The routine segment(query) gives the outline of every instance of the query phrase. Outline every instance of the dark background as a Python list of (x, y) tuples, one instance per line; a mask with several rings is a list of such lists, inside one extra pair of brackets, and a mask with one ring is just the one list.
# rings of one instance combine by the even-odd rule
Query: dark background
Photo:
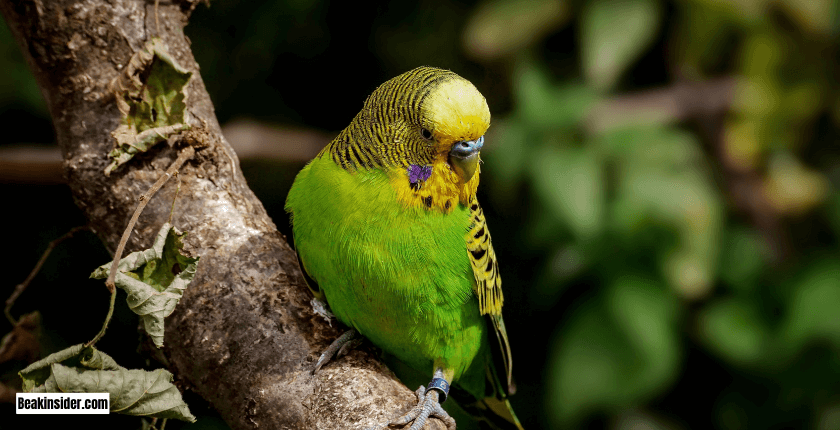
[[(518, 392), (510, 401), (526, 428), (661, 429), (840, 429), (840, 175), (838, 66), (839, 4), (834, 0), (722, 1), (599, 0), (458, 2), (438, 0), (365, 6), (359, 2), (297, 1), (215, 1), (197, 8), (186, 31), (221, 124), (259, 124), (275, 131), (260, 144), (277, 149), (277, 157), (241, 157), (245, 176), (282, 232), (289, 234), (284, 198), (303, 161), (291, 150), (313, 151), (287, 130), (312, 130), (330, 137), (347, 125), (375, 86), (418, 65), (450, 68), (473, 82), (487, 99), (494, 119), (486, 141), (479, 197), (486, 211), (504, 281), (506, 323), (512, 343)], [(80, 233), (58, 247), (11, 312), (17, 317), (37, 309), (42, 314), (42, 355), (91, 339), (107, 311), (107, 294), (101, 282), (86, 279), (92, 270), (111, 259), (94, 234)], [(3, 239), (1, 299), (25, 278), (49, 242), (85, 221), (66, 187), (51, 176), (31, 174), (1, 181)], [(0, 29), (0, 149), (55, 146), (51, 123), (38, 90), (5, 26)], [(127, 367), (156, 367), (138, 349), (137, 323), (120, 294), (113, 323), (98, 347)], [(226, 428), (202, 400), (188, 392), (184, 397), (200, 421), (192, 425), (170, 422), (166, 428)], [(140, 419), (113, 415), (78, 419), (89, 424), (140, 428)], [(4, 382), (12, 384), (24, 363), (0, 363)], [(48, 421), (46, 417), (27, 418), (27, 425)], [(12, 329), (3, 319), (0, 332)]]

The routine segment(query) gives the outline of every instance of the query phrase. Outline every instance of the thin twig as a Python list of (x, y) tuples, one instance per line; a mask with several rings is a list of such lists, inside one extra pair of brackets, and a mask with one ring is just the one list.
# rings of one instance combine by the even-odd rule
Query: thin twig
[(97, 343), (104, 335), (106, 331), (111, 318), (112, 318), (115, 305), (116, 293), (117, 293), (115, 288), (111, 293), (109, 308), (106, 318), (101, 329), (93, 339), (85, 344), (85, 347), (90, 347)]
[(167, 222), (171, 224), (176, 202), (179, 194), (181, 185), (181, 181), (179, 173), (176, 170), (175, 175), (177, 179), (177, 184), (175, 196), (174, 195), (173, 200), (168, 220)]
[(146, 205), (154, 195), (166, 182), (170, 177), (178, 171), (183, 164), (194, 156), (195, 152), (194, 147), (188, 146), (179, 154), (177, 159), (146, 193), (140, 196), (140, 202), (128, 224), (124, 231), (114, 257), (108, 278), (105, 283), (109, 291), (113, 293), (116, 287), (114, 282), (118, 265), (127, 242), (139, 217)]
[(88, 230), (91, 228), (87, 225), (82, 226), (78, 226), (71, 229), (61, 237), (50, 242), (40, 259), (27, 277), (22, 283), (18, 284), (13, 292), (6, 301), (6, 305), (4, 309), (5, 316), (14, 327), (17, 323), (17, 319), (13, 318), (10, 312), (13, 305), (16, 300), (28, 286), (40, 270), (53, 249), (59, 244), (65, 240), (72, 237), (77, 232), (83, 230)]

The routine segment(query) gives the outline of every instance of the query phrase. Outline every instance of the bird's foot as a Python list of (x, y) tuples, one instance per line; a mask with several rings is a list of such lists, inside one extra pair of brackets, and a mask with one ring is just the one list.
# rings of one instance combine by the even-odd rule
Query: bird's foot
[(443, 379), (434, 378), (429, 388), (421, 386), (415, 392), (418, 400), (418, 404), (404, 415), (374, 430), (382, 430), (394, 425), (403, 426), (407, 425), (411, 423), (409, 430), (420, 430), (425, 424), (429, 417), (435, 417), (441, 419), (449, 430), (456, 430), (456, 422), (441, 406), (438, 400), (440, 393), (443, 397), (445, 401), (448, 390), (448, 383)]
[(312, 371), (313, 375), (318, 373), (318, 371), (334, 357), (338, 358), (345, 354), (360, 344), (362, 339), (356, 337), (357, 333), (355, 329), (350, 329), (335, 340), (331, 344), (320, 356)]

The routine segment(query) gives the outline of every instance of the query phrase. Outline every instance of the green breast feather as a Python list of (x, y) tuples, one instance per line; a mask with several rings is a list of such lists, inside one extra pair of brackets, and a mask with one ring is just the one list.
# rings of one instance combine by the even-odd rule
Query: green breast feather
[(346, 172), (325, 156), (312, 162), (300, 175), (289, 195), (287, 205), (292, 211), (296, 247), (304, 268), (320, 288), (335, 315), (344, 323), (355, 328), (373, 342), (417, 369), (432, 369), (434, 359), (441, 354), (456, 370), (456, 378), (464, 372), (480, 349), (484, 328), (477, 301), (472, 293), (474, 281), (464, 238), (469, 222), (468, 208), (461, 207), (447, 215), (416, 208), (403, 209), (397, 204), (385, 173), (376, 170)]

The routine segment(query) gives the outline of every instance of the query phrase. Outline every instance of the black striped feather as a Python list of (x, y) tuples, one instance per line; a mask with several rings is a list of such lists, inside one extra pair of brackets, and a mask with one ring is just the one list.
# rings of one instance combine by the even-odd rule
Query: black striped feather
[(470, 204), (471, 223), (466, 238), (468, 251), (476, 282), (476, 291), (479, 301), (479, 306), (482, 314), (500, 315), (503, 303), (503, 297), (501, 283), (501, 278), (498, 272), (498, 263), (492, 246), (492, 242), (482, 209), (474, 197)]
[(396, 77), (382, 84), (366, 100), (363, 108), (350, 124), (323, 150), (319, 156), (329, 155), (335, 163), (347, 170), (379, 168), (384, 166), (405, 167), (411, 164), (422, 165), (430, 164), (434, 160), (435, 154), (433, 147), (420, 137), (420, 128), (424, 126), (425, 118), (421, 117), (423, 102), (436, 85), (451, 79), (461, 79), (458, 75), (450, 71), (428, 67), (420, 67)]
[(483, 211), (475, 197), (470, 203), (471, 224), (466, 236), (467, 248), (476, 283), (476, 292), (479, 302), (479, 308), (482, 314), (486, 314), (492, 323), (498, 342), (498, 349), (494, 348), (494, 359), (498, 359), (504, 370), (505, 379), (505, 393), (512, 393), (514, 389), (512, 374), (512, 356), (508, 338), (502, 317), (503, 296), (501, 286), (501, 279), (498, 268), (498, 264)]

